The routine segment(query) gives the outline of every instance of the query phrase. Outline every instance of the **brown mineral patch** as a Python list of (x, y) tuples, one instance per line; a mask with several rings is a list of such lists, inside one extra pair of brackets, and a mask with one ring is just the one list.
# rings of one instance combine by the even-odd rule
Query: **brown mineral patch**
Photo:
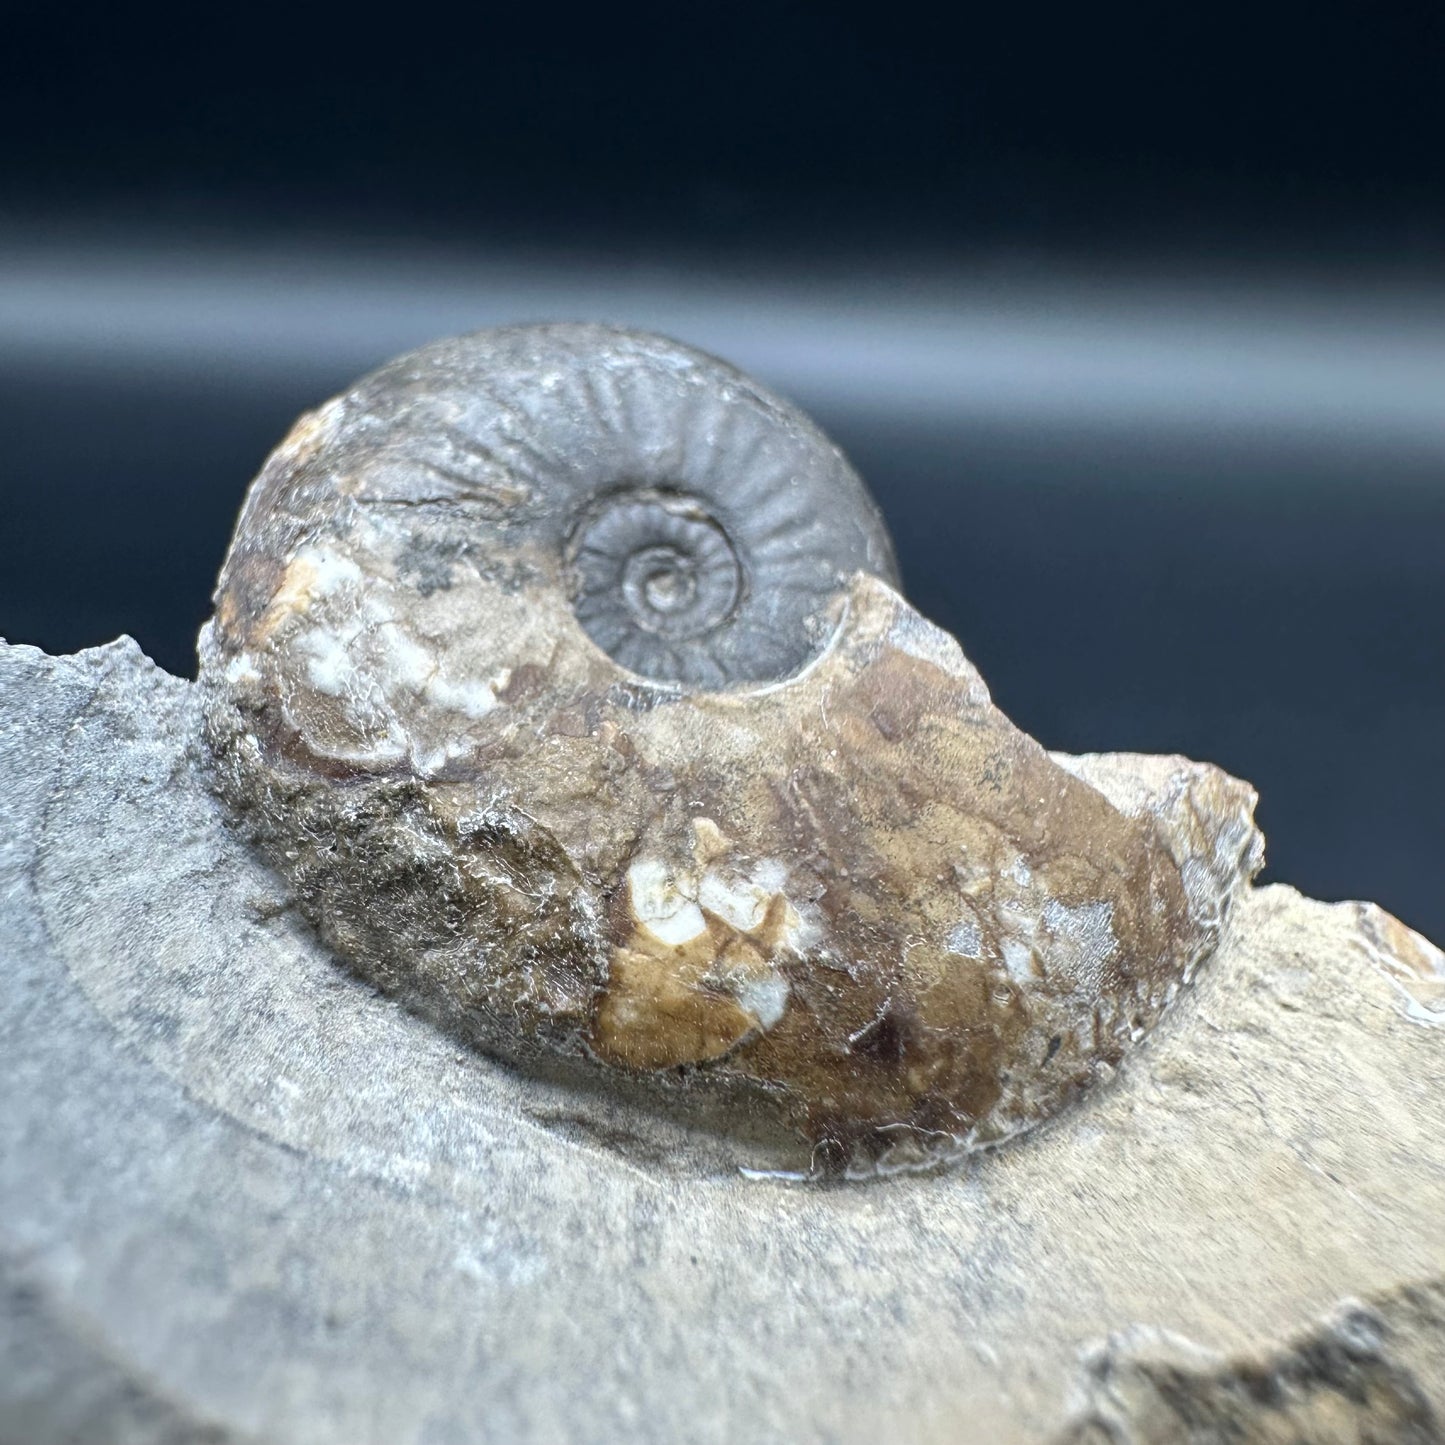
[(249, 549), (233, 555), (228, 567), (225, 586), (218, 594), (215, 618), (216, 628), (228, 644), (243, 648), (254, 639), (254, 634), (281, 584), (285, 566), (278, 560), (258, 550)]
[(536, 663), (526, 662), (514, 667), (506, 684), (498, 693), (499, 698), (509, 705), (514, 706), (529, 702), (539, 696), (546, 688), (549, 674), (546, 668)]
[(726, 855), (732, 845), (714, 820), (707, 817), (698, 817), (693, 820), (694, 846), (694, 858), (698, 867), (703, 868), (716, 859)]
[(871, 1021), (848, 1037), (848, 1045), (850, 1053), (872, 1058), (890, 1066), (900, 1064), (916, 1039), (916, 1016), (911, 1009), (901, 1008), (890, 998)]
[(590, 1041), (593, 1051), (607, 1062), (631, 1069), (652, 1071), (689, 1064), (699, 1064), (723, 1057), (759, 1025), (757, 1020), (726, 993), (704, 981), (705, 966), (695, 957), (685, 964), (686, 950), (680, 950), (672, 957), (619, 948), (613, 955), (607, 988), (598, 1009)]
[(302, 414), (276, 449), (277, 460), (285, 460), (291, 467), (300, 467), (314, 459), (335, 430), (338, 408), (333, 402)]
[(312, 600), (317, 577), (315, 566), (303, 555), (290, 560), (281, 573), (269, 603), (255, 632), (254, 639), (255, 643), (264, 643), (284, 621), (296, 614), (306, 611)]
[(1445, 952), (1374, 903), (1353, 904), (1357, 914), (1361, 944), (1371, 964), (1393, 984), (1402, 998), (1405, 1013), (1413, 1022), (1445, 1026)]

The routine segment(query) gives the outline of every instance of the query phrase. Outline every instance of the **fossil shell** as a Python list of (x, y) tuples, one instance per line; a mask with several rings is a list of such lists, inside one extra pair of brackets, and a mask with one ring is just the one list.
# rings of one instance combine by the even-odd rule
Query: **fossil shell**
[(300, 907), (352, 967), (489, 1052), (526, 1066), (605, 1081), (728, 1130), (797, 1141), (802, 1169), (863, 1172), (932, 1162), (1019, 1133), (1112, 1069), (1214, 947), (1231, 892), (1260, 862), (1248, 788), (1207, 767), (1161, 759), (1152, 787), (1113, 774), (1107, 759), (1055, 759), (1001, 715), (955, 641), (915, 613), (894, 589), (890, 546), (870, 499), (835, 448), (795, 411), (722, 364), (660, 338), (590, 327), (515, 328), (437, 344), (394, 362), (301, 421), (263, 468), (242, 514), (201, 648), (207, 731), (219, 789), (294, 886)]

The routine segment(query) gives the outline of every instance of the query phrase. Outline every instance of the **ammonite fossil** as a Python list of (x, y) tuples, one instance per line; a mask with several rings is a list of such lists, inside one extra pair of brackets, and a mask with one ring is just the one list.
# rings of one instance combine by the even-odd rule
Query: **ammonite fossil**
[(923, 620), (896, 591), (891, 548), (875, 506), (837, 449), (793, 408), (726, 365), (665, 339), (595, 326), (543, 326), (482, 333), (430, 346), (393, 362), (299, 422), (254, 483), (223, 571), (201, 650), (207, 733), (219, 789), (293, 886), (301, 909), (352, 968), (485, 1050), (524, 1067), (573, 1074), (696, 1114), (710, 1126), (796, 1141), (804, 1170), (865, 1172), (932, 1162), (1019, 1133), (1110, 1070), (1215, 945), (1232, 888), (1259, 863), (1247, 789), (1211, 769), (1164, 759), (1153, 787), (1119, 780), (1105, 760), (1055, 759), (1006, 720), (953, 639)]

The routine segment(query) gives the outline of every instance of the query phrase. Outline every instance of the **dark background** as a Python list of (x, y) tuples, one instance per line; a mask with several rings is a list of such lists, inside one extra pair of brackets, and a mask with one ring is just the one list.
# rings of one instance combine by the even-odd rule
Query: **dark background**
[(291, 14), (9, 5), (0, 31), (0, 634), (61, 652), (130, 631), (163, 666), (185, 673), (243, 486), (294, 415), (395, 351), (437, 335), (506, 320), (587, 316), (653, 326), (728, 356), (812, 408), (872, 483), (895, 531), (909, 595), (957, 634), (1014, 720), (1055, 748), (1173, 750), (1215, 760), (1259, 786), (1273, 876), (1325, 897), (1372, 896), (1438, 939), (1445, 935), (1445, 25), (1436, 6), (1138, 15), (1043, 7), (952, 11), (943, 26), (892, 8), (489, 8)]

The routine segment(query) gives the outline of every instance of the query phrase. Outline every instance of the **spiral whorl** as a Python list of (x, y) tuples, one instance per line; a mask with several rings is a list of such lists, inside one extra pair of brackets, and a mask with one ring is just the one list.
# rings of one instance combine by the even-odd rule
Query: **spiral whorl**
[(563, 589), (587, 635), (624, 667), (651, 680), (713, 690), (791, 676), (816, 653), (827, 633), (827, 609), (857, 570), (897, 581), (891, 544), (876, 506), (842, 454), (802, 413), (725, 363), (664, 338), (596, 325), (545, 325), (479, 333), (427, 347), (374, 373), (347, 398), (366, 418), (366, 496), (393, 501), (451, 486), (458, 502), (474, 501), (483, 487), (495, 506), (472, 508), (470, 553), (478, 558), (530, 556)]
[(736, 545), (696, 499), (657, 492), (625, 491), (603, 499), (582, 518), (568, 545), (572, 602), (576, 615), (594, 641), (631, 672), (715, 688), (732, 680), (708, 647), (708, 638), (729, 625), (743, 596), (743, 572)]

